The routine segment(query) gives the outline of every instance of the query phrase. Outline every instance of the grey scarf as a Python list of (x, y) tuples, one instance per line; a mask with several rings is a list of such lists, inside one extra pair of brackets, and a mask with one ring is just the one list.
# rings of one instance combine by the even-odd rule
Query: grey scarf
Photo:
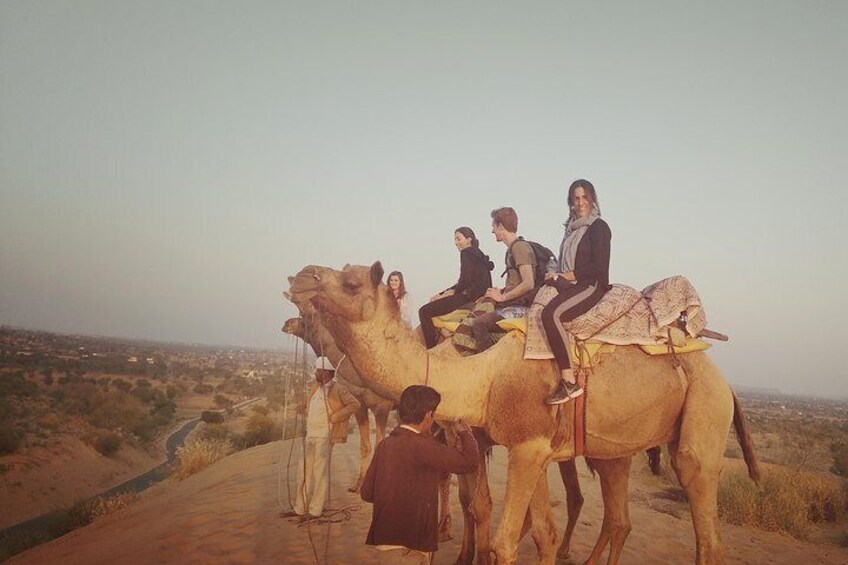
[(560, 245), (558, 267), (560, 272), (574, 271), (577, 249), (582, 238), (589, 226), (600, 217), (600, 210), (594, 205), (592, 210), (588, 216), (580, 218), (570, 218), (565, 224), (565, 231), (563, 239)]

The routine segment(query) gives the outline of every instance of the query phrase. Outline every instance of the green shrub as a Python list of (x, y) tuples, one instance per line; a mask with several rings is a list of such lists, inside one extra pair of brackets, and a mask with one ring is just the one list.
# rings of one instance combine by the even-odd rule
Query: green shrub
[(281, 431), (273, 419), (265, 415), (255, 413), (248, 420), (244, 436), (245, 446), (248, 447), (265, 444), (280, 438)]
[(0, 455), (5, 454), (11, 454), (17, 452), (23, 444), (23, 434), (16, 428), (7, 423), (0, 423)]
[(215, 389), (211, 385), (203, 384), (198, 384), (193, 388), (193, 392), (200, 394), (206, 394), (210, 393)]
[(220, 394), (216, 394), (214, 398), (215, 405), (219, 408), (228, 408), (233, 405), (233, 401)]
[(38, 384), (28, 381), (22, 373), (12, 373), (10, 374), (4, 374), (0, 380), (0, 398), (8, 397), (27, 398), (36, 396), (39, 392)]
[(121, 436), (113, 432), (108, 432), (98, 436), (94, 444), (95, 449), (104, 456), (110, 456), (117, 453), (121, 445), (122, 440)]
[(211, 424), (220, 424), (224, 422), (224, 416), (222, 413), (215, 411), (203, 411), (201, 415), (201, 420), (206, 423)]

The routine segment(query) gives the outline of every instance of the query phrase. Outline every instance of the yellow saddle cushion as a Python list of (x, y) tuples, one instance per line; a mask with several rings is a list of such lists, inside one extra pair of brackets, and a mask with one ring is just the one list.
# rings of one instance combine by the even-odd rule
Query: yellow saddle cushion
[[(576, 360), (575, 365), (580, 366), (593, 362), (599, 354), (613, 352), (616, 346), (598, 341), (589, 340), (581, 343), (580, 347), (574, 344), (571, 351), (572, 359)], [(453, 333), (462, 321), (471, 312), (468, 310), (456, 310), (450, 313), (433, 318), (434, 327)], [(710, 344), (699, 338), (686, 337), (684, 344), (674, 346), (675, 353), (680, 354), (705, 350), (709, 348)], [(517, 331), (523, 334), (527, 332), (527, 318), (513, 318), (498, 321), (497, 325), (505, 332)], [(640, 345), (641, 349), (651, 355), (662, 355), (669, 354), (668, 344), (658, 344), (656, 345)]]

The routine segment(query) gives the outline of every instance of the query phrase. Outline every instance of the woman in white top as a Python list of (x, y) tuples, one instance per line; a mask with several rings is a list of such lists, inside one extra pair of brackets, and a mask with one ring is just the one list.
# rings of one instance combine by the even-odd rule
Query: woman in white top
[(412, 328), (412, 317), (411, 298), (405, 287), (403, 275), (400, 271), (392, 271), (388, 278), (388, 284), (391, 295), (396, 299), (400, 313), (400, 317), (408, 327)]

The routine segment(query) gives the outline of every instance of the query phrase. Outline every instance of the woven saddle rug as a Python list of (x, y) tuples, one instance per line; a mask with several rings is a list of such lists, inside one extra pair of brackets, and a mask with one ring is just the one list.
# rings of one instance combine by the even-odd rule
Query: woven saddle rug
[[(686, 316), (685, 333), (695, 339), (706, 326), (706, 316), (697, 292), (685, 277), (679, 275), (664, 279), (647, 287), (640, 292), (628, 286), (615, 284), (604, 296), (601, 301), (586, 313), (562, 325), (575, 340), (586, 341), (590, 340), (617, 345), (664, 345), (668, 340), (668, 327), (679, 319), (682, 313)], [(554, 287), (544, 286), (538, 292), (528, 312), (524, 359), (553, 359), (553, 354), (547, 341), (541, 319), (541, 311), (558, 292)]]

